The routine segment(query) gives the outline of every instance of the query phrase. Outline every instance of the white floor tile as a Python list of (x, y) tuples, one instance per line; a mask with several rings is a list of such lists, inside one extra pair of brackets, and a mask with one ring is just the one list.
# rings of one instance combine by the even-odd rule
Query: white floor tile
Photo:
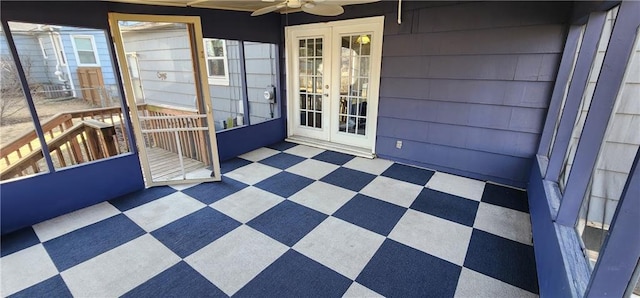
[[(187, 178), (185, 179), (207, 179), (211, 177), (211, 175), (212, 171), (208, 169), (204, 168), (200, 168), (186, 173), (185, 177)], [(170, 180), (182, 180), (182, 176), (178, 176)]]
[(287, 246), (245, 225), (243, 225), (196, 252), (185, 259), (188, 264), (228, 295), (232, 295), (245, 285), (263, 270), (288, 250)]
[(461, 225), (450, 221), (409, 209), (400, 220), (389, 235), (389, 238), (422, 251), (461, 266), (463, 265), (472, 232), (472, 228)]
[(38, 244), (33, 246), (6, 256), (0, 259), (0, 276), (1, 283), (0, 294), (4, 297), (8, 296), (41, 282), (58, 274), (58, 271), (42, 244)]
[(252, 186), (249, 186), (221, 200), (217, 201), (210, 205), (212, 207), (241, 222), (245, 223), (256, 217), (284, 200), (282, 197)]
[(509, 297), (532, 298), (538, 297), (538, 295), (519, 288), (467, 268), (462, 268), (462, 270), (458, 282), (455, 297), (465, 298), (466, 297)]
[(98, 204), (75, 211), (34, 225), (33, 228), (41, 242), (44, 242), (81, 228), (119, 214), (119, 210), (107, 202), (103, 202)]
[(325, 150), (317, 148), (304, 145), (298, 145), (296, 146), (291, 148), (284, 151), (286, 153), (295, 155), (307, 158), (310, 158), (315, 156), (325, 151)]
[(199, 183), (194, 183), (196, 184), (184, 184), (170, 185), (170, 187), (179, 191), (181, 191), (188, 188), (192, 187), (198, 184)]
[(256, 162), (280, 153), (280, 151), (264, 147), (252, 151), (241, 155), (238, 157), (251, 161)]
[(310, 185), (295, 194), (288, 199), (305, 206), (329, 215), (333, 214), (347, 202), (357, 194), (355, 192), (320, 181), (316, 181)]
[(389, 178), (387, 177), (379, 176), (361, 190), (360, 193), (375, 198), (391, 203), (404, 207), (409, 207), (422, 190), (424, 187), (410, 183)]
[(485, 185), (485, 182), (458, 176), (448, 174), (440, 172), (436, 172), (431, 178), (426, 185), (428, 188), (451, 194), (477, 201), (481, 200)]
[(224, 175), (228, 177), (246, 184), (253, 185), (282, 171), (276, 168), (258, 163), (253, 163), (246, 166), (242, 167), (230, 172)]
[(196, 211), (206, 206), (206, 205), (181, 192), (176, 192), (156, 200), (126, 211), (123, 213), (146, 231), (151, 232), (172, 222)]
[(357, 282), (353, 282), (349, 288), (347, 290), (342, 297), (347, 298), (357, 298), (366, 297), (376, 298), (381, 297), (379, 298), (385, 297), (358, 283)]
[(530, 218), (529, 214), (519, 211), (490, 204), (481, 202), (479, 205), (474, 224), (474, 228), (478, 229), (512, 240), (525, 244), (532, 245), (532, 235)]
[(385, 237), (334, 217), (329, 217), (292, 247), (293, 249), (347, 277), (354, 280), (370, 260), (383, 242)]
[(394, 163), (388, 160), (378, 158), (372, 159), (364, 158), (360, 157), (356, 157), (350, 161), (345, 164), (344, 167), (376, 175), (380, 175), (388, 168)]
[(332, 164), (324, 162), (311, 159), (308, 159), (287, 169), (286, 171), (316, 180), (318, 180), (330, 173), (339, 168), (339, 166)]
[(140, 237), (60, 273), (74, 297), (118, 297), (179, 262), (181, 259), (148, 233)]

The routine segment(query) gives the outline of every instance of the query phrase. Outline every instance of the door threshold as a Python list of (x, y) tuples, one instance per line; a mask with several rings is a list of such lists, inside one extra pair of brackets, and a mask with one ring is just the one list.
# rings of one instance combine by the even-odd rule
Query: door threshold
[(374, 152), (373, 154), (370, 149), (335, 143), (327, 141), (319, 140), (311, 138), (299, 136), (289, 136), (285, 141), (303, 145), (305, 145), (322, 149), (334, 151), (342, 153), (349, 154), (365, 158), (372, 159), (376, 157)]

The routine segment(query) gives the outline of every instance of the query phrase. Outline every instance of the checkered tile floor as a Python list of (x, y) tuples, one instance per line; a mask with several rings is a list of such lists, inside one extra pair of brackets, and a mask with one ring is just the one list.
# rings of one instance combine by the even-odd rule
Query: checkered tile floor
[(156, 187), (92, 206), (2, 237), (1, 280), (2, 296), (33, 297), (65, 297), (165, 296), (358, 297), (390, 296), (411, 297), (536, 297), (538, 289), (526, 194), (518, 190), (378, 159), (371, 160), (289, 143), (280, 143), (245, 154), (222, 164), (223, 182), (177, 187)]

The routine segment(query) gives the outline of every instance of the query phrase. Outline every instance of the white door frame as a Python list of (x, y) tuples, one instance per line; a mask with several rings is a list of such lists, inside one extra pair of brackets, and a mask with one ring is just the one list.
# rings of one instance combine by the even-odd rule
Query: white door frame
[[(328, 65), (333, 72), (325, 83), (332, 85), (330, 99), (340, 98), (339, 84), (340, 78), (336, 75), (335, 71), (340, 69), (340, 59), (332, 59), (341, 50), (333, 45), (340, 44), (340, 34), (345, 33), (354, 35), (364, 33), (372, 34), (370, 81), (369, 86), (369, 95), (367, 101), (367, 119), (366, 138), (358, 135), (339, 136), (335, 132), (325, 129), (337, 130), (338, 124), (337, 116), (338, 104), (330, 101), (327, 97), (323, 96), (323, 128), (327, 133), (318, 133), (314, 138), (318, 139), (318, 146), (328, 143), (336, 144), (330, 148), (340, 150), (342, 144), (348, 147), (358, 147), (369, 152), (370, 157), (375, 155), (375, 142), (376, 136), (382, 51), (384, 16), (366, 18), (291, 26), (285, 28), (285, 34), (287, 79), (286, 83), (287, 91), (287, 134), (290, 139), (295, 141), (297, 127), (300, 123), (300, 117), (295, 113), (299, 108), (296, 103), (296, 99), (299, 95), (299, 79), (296, 75), (296, 63), (298, 63), (298, 48), (295, 36), (302, 34), (309, 37), (318, 36), (329, 30), (329, 36), (324, 39), (323, 60), (323, 65)], [(344, 143), (347, 138), (353, 138), (354, 142)], [(309, 137), (307, 134), (302, 137)]]

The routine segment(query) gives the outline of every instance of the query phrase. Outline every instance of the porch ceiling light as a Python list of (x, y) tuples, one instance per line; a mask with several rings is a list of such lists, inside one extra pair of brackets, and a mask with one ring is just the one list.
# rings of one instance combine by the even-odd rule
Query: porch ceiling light
[(366, 35), (360, 35), (356, 40), (357, 43), (362, 45), (369, 44), (370, 42), (370, 38)]

